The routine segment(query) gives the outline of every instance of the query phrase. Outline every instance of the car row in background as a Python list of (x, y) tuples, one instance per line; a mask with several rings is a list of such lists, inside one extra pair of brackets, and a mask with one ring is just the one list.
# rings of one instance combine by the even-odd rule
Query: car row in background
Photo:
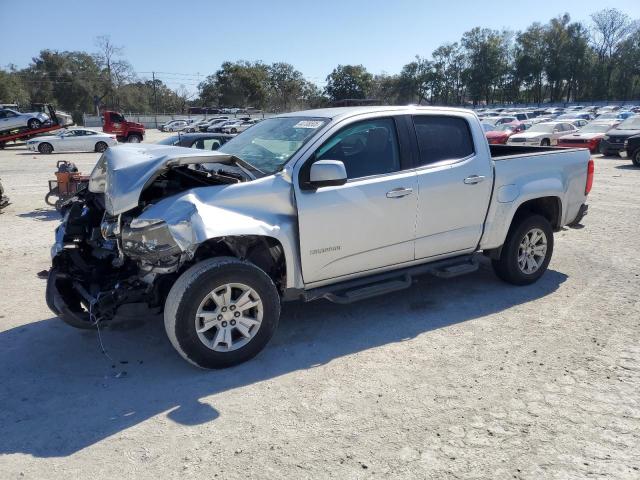
[(115, 134), (109, 134), (85, 128), (69, 128), (61, 131), (55, 134), (35, 137), (27, 141), (26, 144), (28, 150), (45, 154), (67, 152), (104, 152), (107, 148), (118, 144)]
[(206, 150), (216, 150), (236, 135), (209, 133), (186, 133), (184, 134), (176, 135), (162, 139), (156, 143), (161, 145), (176, 146)]
[(250, 117), (230, 118), (226, 116), (217, 116), (207, 119), (201, 118), (179, 119), (172, 120), (158, 127), (160, 131), (171, 132), (184, 132), (188, 133), (203, 132), (209, 132), (214, 133), (218, 132), (231, 133), (240, 133), (261, 120), (257, 119), (251, 119)]

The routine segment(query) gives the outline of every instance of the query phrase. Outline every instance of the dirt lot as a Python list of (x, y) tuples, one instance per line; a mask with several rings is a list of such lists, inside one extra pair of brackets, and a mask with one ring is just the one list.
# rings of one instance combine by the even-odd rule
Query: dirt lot
[(204, 372), (193, 368), (174, 353), (158, 317), (134, 317), (101, 335), (111, 359), (101, 353), (95, 333), (75, 331), (53, 316), (44, 303), (45, 282), (35, 275), (49, 266), (49, 248), (59, 216), (42, 202), (57, 159), (72, 159), (83, 171), (90, 171), (97, 154), (34, 155), (16, 148), (0, 151), (0, 176), (13, 203), (0, 216), (0, 478), (16, 478), (225, 478), (343, 478), (520, 478), (525, 479), (640, 478), (640, 202), (640, 171), (626, 159), (596, 158), (596, 180), (584, 229), (557, 233), (554, 256), (547, 274), (533, 287), (515, 287), (499, 282), (488, 269), (451, 281), (426, 278), (391, 299), (386, 297), (346, 307), (325, 303), (285, 305), (279, 330), (269, 347), (256, 360), (225, 371)]

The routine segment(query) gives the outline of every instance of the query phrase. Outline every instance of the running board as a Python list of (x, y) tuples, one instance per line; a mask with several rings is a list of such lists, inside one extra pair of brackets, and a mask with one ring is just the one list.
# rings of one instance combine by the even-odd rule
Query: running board
[(415, 266), (339, 283), (302, 292), (301, 296), (304, 301), (310, 301), (322, 298), (335, 303), (346, 304), (409, 288), (413, 282), (413, 277), (425, 274), (431, 274), (440, 278), (451, 278), (476, 271), (479, 267), (479, 262), (476, 255), (466, 255), (431, 263)]

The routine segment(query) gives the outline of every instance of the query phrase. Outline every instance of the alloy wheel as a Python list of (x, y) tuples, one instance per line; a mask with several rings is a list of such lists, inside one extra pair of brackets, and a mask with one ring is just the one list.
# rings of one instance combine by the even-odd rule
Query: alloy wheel
[(536, 272), (544, 262), (547, 252), (547, 238), (545, 233), (539, 228), (533, 228), (526, 233), (522, 239), (518, 248), (518, 267), (525, 274), (530, 275)]
[(195, 316), (195, 325), (198, 338), (207, 348), (219, 352), (229, 352), (243, 347), (253, 339), (260, 328), (264, 312), (262, 301), (256, 291), (247, 285), (239, 283), (228, 283), (214, 289), (201, 301)]

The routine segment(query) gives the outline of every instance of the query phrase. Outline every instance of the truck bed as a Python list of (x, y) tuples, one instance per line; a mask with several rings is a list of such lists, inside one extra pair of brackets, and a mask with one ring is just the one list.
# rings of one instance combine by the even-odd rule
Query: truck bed
[(529, 155), (536, 155), (547, 152), (554, 152), (554, 153), (579, 150), (574, 148), (554, 147), (550, 146), (546, 147), (532, 146), (508, 145), (497, 145), (489, 144), (492, 159), (496, 161), (509, 159), (515, 157), (519, 157)]

